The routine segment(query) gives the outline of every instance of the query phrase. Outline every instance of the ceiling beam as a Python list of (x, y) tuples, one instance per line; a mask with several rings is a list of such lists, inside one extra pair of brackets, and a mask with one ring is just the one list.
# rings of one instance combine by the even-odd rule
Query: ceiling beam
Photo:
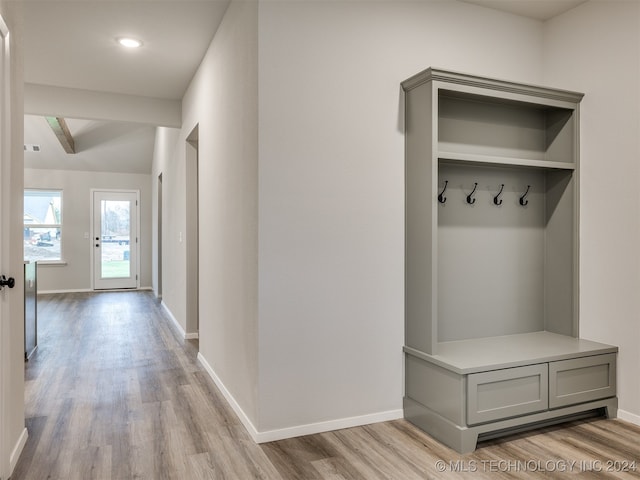
[(75, 143), (64, 118), (60, 117), (45, 117), (48, 123), (52, 129), (57, 138), (61, 144), (65, 152), (69, 154), (75, 154)]
[(41, 116), (55, 115), (67, 118), (134, 123), (182, 129), (182, 100), (170, 100), (130, 95), (90, 91), (70, 88), (24, 83), (24, 113)]

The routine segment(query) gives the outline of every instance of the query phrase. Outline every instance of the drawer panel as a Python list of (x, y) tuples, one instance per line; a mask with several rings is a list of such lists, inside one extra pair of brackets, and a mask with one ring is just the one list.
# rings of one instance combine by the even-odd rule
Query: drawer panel
[(548, 409), (548, 363), (543, 363), (528, 366), (504, 369), (468, 375), (467, 425), (472, 425), (527, 414)]
[(616, 354), (605, 354), (549, 363), (549, 407), (554, 408), (615, 396), (616, 392)]

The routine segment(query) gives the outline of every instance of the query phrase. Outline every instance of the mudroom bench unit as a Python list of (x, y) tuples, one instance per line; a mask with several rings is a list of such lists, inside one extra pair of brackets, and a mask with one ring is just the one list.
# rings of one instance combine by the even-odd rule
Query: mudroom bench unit
[(478, 439), (487, 439), (521, 430), (575, 418), (579, 415), (596, 413), (615, 417), (617, 409), (616, 386), (616, 347), (548, 332), (534, 333), (441, 343), (438, 355), (430, 355), (405, 346), (406, 393), (404, 401), (405, 417), (447, 445), (462, 453), (467, 453), (475, 450)]
[(478, 440), (594, 414), (616, 417), (616, 347), (579, 337), (578, 292), (579, 105), (583, 94), (574, 92), (486, 78), (430, 68), (401, 83), (405, 94), (405, 387), (404, 410), (407, 419), (447, 445), (463, 453), (474, 451)]

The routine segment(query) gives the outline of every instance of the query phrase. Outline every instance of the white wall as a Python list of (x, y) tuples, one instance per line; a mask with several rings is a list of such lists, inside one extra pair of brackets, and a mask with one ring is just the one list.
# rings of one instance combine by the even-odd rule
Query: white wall
[(245, 0), (231, 3), (206, 56), (183, 101), (183, 130), (187, 135), (199, 124), (200, 238), (200, 352), (252, 421), (258, 417), (257, 404), (257, 229), (258, 203), (257, 198), (258, 142), (257, 119), (257, 21), (258, 3)]
[(228, 391), (251, 423), (258, 419), (257, 392), (257, 218), (258, 212), (257, 193), (257, 93), (257, 2), (240, 0), (232, 2), (183, 100), (182, 108), (183, 116), (182, 128), (177, 136), (164, 129), (159, 129), (156, 147), (175, 150), (169, 161), (160, 151), (154, 160), (153, 177), (163, 173), (163, 195), (165, 203), (163, 222), (163, 301), (187, 334), (185, 285), (186, 245), (186, 138), (197, 125), (199, 129), (199, 202), (200, 210), (199, 343), (201, 358)]
[[(162, 226), (162, 300), (173, 316), (180, 324), (182, 329), (186, 332), (186, 243), (179, 240), (186, 232), (185, 160), (179, 155), (184, 149), (184, 138), (180, 136), (180, 129), (159, 127), (156, 134), (152, 174), (153, 195), (152, 226), (153, 232), (157, 231), (158, 212), (157, 207), (158, 199), (157, 184), (158, 176), (162, 173), (163, 180), (162, 191), (163, 213)], [(153, 265), (156, 270), (154, 274), (154, 290), (158, 295), (158, 266), (157, 262)], [(157, 242), (153, 247), (157, 249)]]
[(591, 1), (544, 24), (544, 79), (546, 83), (585, 92), (581, 107), (581, 274), (580, 333), (582, 337), (613, 344), (619, 346), (618, 365), (618, 386), (620, 417), (640, 424), (640, 298), (640, 192), (640, 136), (640, 3), (617, 1), (605, 2)]
[[(180, 323), (185, 327), (185, 244), (178, 241), (178, 233), (185, 230), (185, 140), (196, 124), (200, 133), (200, 347), (203, 360), (262, 440), (401, 415), (404, 288), (404, 168), (401, 81), (430, 66), (513, 80), (579, 90), (604, 90), (604, 75), (595, 75), (585, 43), (602, 52), (617, 51), (606, 58), (616, 72), (637, 60), (637, 42), (630, 46), (632, 59), (615, 60), (621, 50), (609, 45), (637, 31), (635, 11), (609, 13), (605, 16), (612, 40), (593, 35), (593, 27), (606, 9), (587, 15), (588, 22), (571, 27), (585, 37), (576, 43), (572, 30), (565, 34), (562, 28), (580, 9), (548, 24), (458, 2), (265, 2), (233, 2), (183, 101), (183, 126), (179, 133), (160, 129), (158, 148), (176, 149), (172, 155), (157, 154), (153, 177), (163, 172), (165, 204), (163, 298)], [(632, 319), (638, 307), (630, 297), (616, 305), (619, 293), (637, 285), (637, 225), (626, 230), (630, 238), (610, 237), (604, 232), (622, 231), (626, 216), (611, 215), (602, 200), (602, 174), (613, 176), (602, 163), (595, 169), (589, 155), (606, 157), (636, 181), (632, 159), (638, 145), (618, 142), (614, 125), (605, 153), (597, 143), (603, 139), (593, 118), (595, 96), (584, 105), (583, 134), (594, 152), (583, 158), (582, 335), (621, 345), (621, 379), (626, 379), (639, 362), (630, 346), (637, 346), (638, 334), (631, 320), (600, 321), (609, 311)], [(638, 393), (637, 382), (621, 386), (621, 407), (634, 412)], [(617, 78), (615, 86), (629, 92), (631, 109), (638, 107), (635, 69), (627, 79)], [(629, 192), (627, 212), (637, 217), (638, 198)], [(597, 259), (605, 244), (622, 251), (608, 252), (606, 261)], [(611, 159), (610, 151), (623, 154), (624, 159)], [(633, 112), (625, 111), (624, 116), (636, 123)], [(600, 278), (614, 281), (603, 287)], [(576, 50), (586, 53), (575, 60)]]
[(91, 188), (140, 190), (140, 284), (141, 288), (151, 288), (152, 231), (151, 226), (151, 176), (147, 174), (135, 174), (107, 173), (61, 170), (24, 169), (24, 188), (62, 189), (63, 193), (63, 260), (67, 263), (63, 265), (38, 264), (38, 292), (67, 291), (80, 291), (92, 289), (91, 267), (93, 243), (91, 238), (84, 238), (85, 232), (91, 233)]
[[(176, 288), (177, 285), (171, 285), (171, 281), (175, 275), (174, 271), (180, 264), (174, 259), (177, 247), (173, 243), (176, 239), (174, 234), (169, 235), (173, 230), (165, 229), (168, 215), (172, 215), (172, 228), (176, 228), (176, 218), (180, 212), (180, 208), (176, 204), (180, 198), (180, 188), (172, 187), (177, 175), (174, 171), (177, 166), (170, 161), (174, 158), (176, 145), (180, 131), (179, 129), (159, 127), (156, 131), (151, 177), (152, 189), (152, 213), (151, 217), (152, 227), (152, 287), (156, 295), (162, 294), (164, 303), (173, 306), (172, 310), (179, 311), (179, 304), (184, 307), (184, 289)], [(159, 247), (158, 240), (158, 177), (162, 174), (163, 179), (162, 192), (162, 213), (165, 218), (161, 223), (163, 231), (161, 235), (163, 240), (162, 249), (165, 254), (174, 251), (174, 255), (167, 255), (166, 261), (162, 266), (162, 276), (166, 278), (167, 284), (171, 287), (165, 292), (159, 292), (160, 281), (159, 276), (158, 251)], [(180, 296), (183, 297), (181, 301), (176, 298)]]
[(259, 310), (260, 431), (266, 432), (319, 422), (362, 417), (362, 421), (401, 415), (403, 388), (402, 354), (404, 318), (404, 159), (400, 81), (430, 66), (530, 83), (541, 83), (542, 23), (459, 2), (266, 2), (260, 4), (259, 28), (260, 62), (260, 139), (259, 162), (260, 219), (259, 232), (260, 285)]

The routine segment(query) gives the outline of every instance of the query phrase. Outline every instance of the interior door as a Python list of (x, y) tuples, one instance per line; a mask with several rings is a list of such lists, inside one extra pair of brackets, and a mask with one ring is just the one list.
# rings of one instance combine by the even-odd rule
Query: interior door
[(138, 203), (139, 191), (109, 191), (93, 190), (93, 232), (92, 240), (94, 256), (94, 289), (98, 290), (109, 289), (121, 289), (138, 288), (138, 244)]
[[(6, 172), (10, 170), (11, 156), (10, 131), (11, 119), (11, 111), (9, 103), (10, 95), (9, 82), (10, 84), (9, 31), (2, 17), (0, 15), (0, 196), (3, 200), (0, 209), (0, 274), (9, 274), (9, 258), (13, 250), (9, 248), (8, 235), (11, 226), (10, 209), (13, 205), (11, 196), (8, 203), (6, 194), (7, 182)], [(9, 325), (10, 315), (10, 301), (11, 297), (4, 287), (0, 295), (0, 478), (4, 478), (10, 474), (10, 442), (6, 426), (8, 389), (6, 383), (10, 375), (14, 375), (16, 371), (8, 371), (14, 364), (9, 355), (10, 342), (11, 342)]]

